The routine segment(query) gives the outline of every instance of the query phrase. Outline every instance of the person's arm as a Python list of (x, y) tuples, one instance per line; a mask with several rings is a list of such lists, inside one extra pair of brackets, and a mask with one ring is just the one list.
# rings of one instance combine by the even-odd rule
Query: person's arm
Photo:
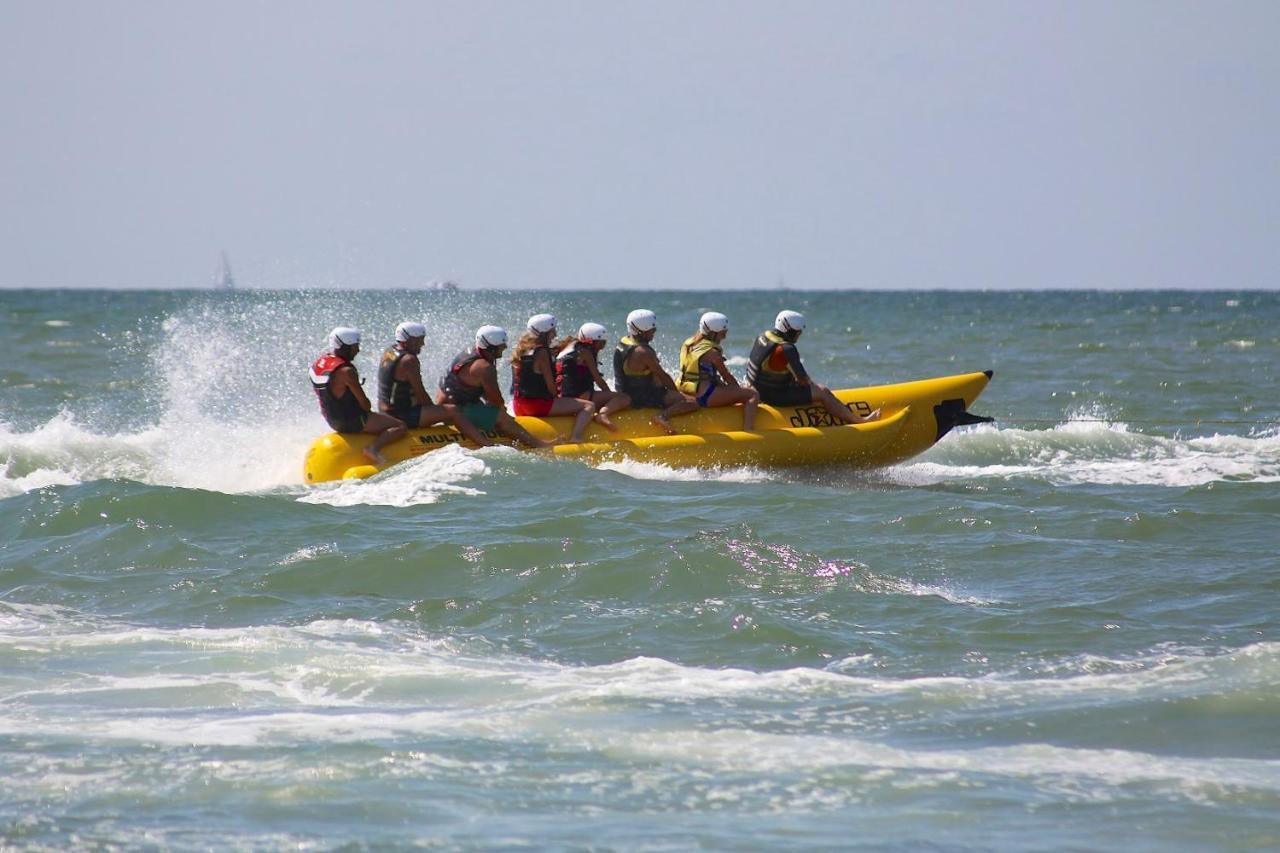
[(401, 360), (397, 368), (397, 379), (408, 382), (411, 388), (413, 402), (418, 405), (430, 405), (431, 399), (422, 382), (420, 362), (415, 354), (407, 354)]
[(809, 385), (811, 380), (801, 362), (797, 347), (789, 343), (782, 346), (783, 353), (787, 359), (789, 369), (800, 385)]
[(551, 360), (549, 350), (540, 348), (535, 354), (534, 365), (535, 370), (543, 379), (548, 389), (554, 394), (556, 387), (555, 373)]
[[(347, 393), (353, 394), (357, 402), (364, 411), (371, 411), (371, 404), (356, 379), (356, 371), (348, 365), (344, 365), (334, 372), (332, 381), (336, 381), (340, 387), (345, 389)], [(336, 397), (343, 396), (335, 393)]]
[(733, 387), (739, 387), (738, 381), (728, 369), (723, 357), (720, 351), (713, 349), (703, 355), (702, 358), (708, 360), (719, 374), (726, 385)]
[(639, 346), (633, 351), (632, 358), (636, 359), (640, 368), (648, 368), (659, 384), (671, 391), (680, 391), (673, 378), (662, 367), (654, 351), (649, 346)]
[(579, 349), (579, 357), (583, 362), (592, 376), (593, 380), (600, 389), (607, 392), (611, 390), (609, 386), (602, 376), (599, 370), (596, 355), (594, 351), (584, 351)]
[[(499, 408), (505, 408), (505, 401), (498, 385), (496, 365), (490, 364), (483, 370), (482, 385), (485, 399), (489, 404)], [(474, 362), (471, 366), (473, 370), (479, 362)]]

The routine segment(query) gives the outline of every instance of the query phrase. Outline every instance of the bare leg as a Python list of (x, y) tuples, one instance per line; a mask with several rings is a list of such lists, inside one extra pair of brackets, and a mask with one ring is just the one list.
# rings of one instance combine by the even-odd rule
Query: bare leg
[(670, 422), (671, 417), (696, 411), (699, 407), (695, 399), (676, 391), (669, 391), (664, 398), (664, 409), (654, 416), (653, 423), (663, 429), (669, 434), (677, 434), (678, 430)]
[(602, 426), (611, 431), (617, 431), (618, 427), (611, 420), (610, 415), (628, 408), (631, 404), (631, 399), (627, 394), (619, 392), (613, 392), (595, 391), (592, 396), (592, 400), (599, 405), (595, 418)]
[(509, 415), (504, 412), (498, 415), (496, 425), (497, 429), (504, 434), (529, 447), (541, 449), (546, 449), (561, 444), (560, 440), (548, 441), (536, 438), (523, 428)]
[(709, 408), (735, 405), (739, 403), (743, 403), (743, 429), (747, 431), (753, 430), (757, 408), (759, 404), (759, 393), (753, 388), (722, 386), (715, 387), (706, 403)]
[(827, 387), (814, 383), (811, 387), (814, 399), (820, 402), (829, 413), (844, 424), (854, 424), (874, 421), (879, 418), (880, 413), (878, 409), (866, 416), (862, 416), (854, 412), (845, 404), (840, 401)]
[(374, 441), (363, 450), (363, 455), (377, 466), (387, 466), (387, 461), (380, 451), (385, 445), (403, 438), (407, 433), (407, 427), (399, 420), (391, 416), (371, 411), (368, 416), (363, 433), (375, 435)]
[(562, 415), (575, 414), (576, 418), (570, 439), (572, 443), (581, 443), (584, 439), (583, 434), (596, 412), (595, 404), (587, 400), (572, 398), (562, 397), (555, 400), (548, 414), (553, 415)]

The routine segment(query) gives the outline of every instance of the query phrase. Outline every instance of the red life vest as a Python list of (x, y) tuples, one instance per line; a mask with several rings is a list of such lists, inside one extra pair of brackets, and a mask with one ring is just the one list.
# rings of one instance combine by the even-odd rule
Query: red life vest
[(358, 419), (363, 412), (354, 394), (349, 392), (341, 398), (333, 396), (330, 386), (330, 381), (334, 372), (344, 366), (351, 366), (354, 372), (354, 366), (346, 359), (331, 353), (326, 353), (318, 358), (311, 367), (309, 377), (318, 400), (323, 415), (330, 425), (349, 423), (353, 418)]

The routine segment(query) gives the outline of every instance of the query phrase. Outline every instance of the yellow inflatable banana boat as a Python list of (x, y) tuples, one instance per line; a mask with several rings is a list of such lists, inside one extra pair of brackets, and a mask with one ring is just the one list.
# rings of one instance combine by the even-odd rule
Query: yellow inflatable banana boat
[[(831, 464), (867, 467), (889, 466), (925, 451), (955, 426), (990, 421), (966, 411), (990, 381), (992, 371), (986, 371), (889, 385), (834, 391), (836, 396), (858, 413), (882, 412), (879, 420), (855, 425), (836, 425), (820, 404), (791, 407), (759, 406), (755, 431), (743, 432), (741, 406), (707, 409), (671, 419), (680, 434), (669, 436), (651, 422), (653, 410), (627, 410), (613, 417), (619, 430), (612, 433), (593, 423), (583, 443), (559, 445), (548, 452), (558, 457), (598, 461), (624, 458), (681, 467), (704, 466), (791, 466)], [(330, 433), (317, 439), (307, 451), (303, 472), (307, 483), (367, 477), (379, 472), (360, 452), (372, 441), (371, 435)], [(409, 436), (382, 449), (390, 466), (450, 444), (472, 445), (451, 428), (410, 429)], [(572, 418), (518, 417), (517, 421), (534, 436), (549, 439), (570, 434)], [(510, 443), (509, 439), (495, 433), (486, 433), (495, 442)]]

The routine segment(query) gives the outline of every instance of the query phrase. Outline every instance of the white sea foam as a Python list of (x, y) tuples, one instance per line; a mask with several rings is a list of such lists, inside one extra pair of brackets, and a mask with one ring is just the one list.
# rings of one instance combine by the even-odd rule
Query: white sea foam
[(913, 463), (890, 469), (889, 478), (904, 485), (924, 485), (960, 479), (1032, 477), (1059, 484), (1091, 484), (1193, 486), (1227, 480), (1267, 482), (1280, 481), (1280, 432), (1273, 431), (1251, 436), (1224, 435), (1190, 438), (1153, 436), (1135, 432), (1125, 423), (1099, 423), (1082, 420), (1067, 422), (1046, 430), (985, 427), (956, 431)]
[(712, 481), (732, 483), (750, 483), (770, 481), (777, 478), (756, 468), (744, 467), (710, 468), (674, 468), (666, 465), (628, 460), (601, 463), (597, 467), (601, 470), (615, 472), (634, 479), (644, 480), (680, 482), (701, 482)]
[(688, 729), (655, 733), (632, 733), (611, 743), (611, 750), (631, 758), (714, 768), (721, 771), (771, 774), (799, 772), (812, 773), (848, 767), (914, 771), (955, 772), (1016, 777), (1051, 786), (1061, 785), (1064, 777), (1089, 780), (1114, 788), (1122, 785), (1171, 783), (1180, 794), (1196, 796), (1198, 787), (1206, 785), (1243, 787), (1280, 792), (1280, 760), (1173, 758), (1117, 749), (1070, 748), (1037, 743), (1005, 747), (989, 747), (964, 750), (903, 749), (856, 738), (776, 734), (737, 729), (714, 731)]
[(482, 456), (452, 444), (365, 480), (349, 480), (317, 485), (299, 497), (300, 502), (338, 506), (352, 506), (361, 505), (402, 507), (434, 503), (446, 496), (455, 494), (470, 495), (484, 494), (482, 490), (461, 484), (483, 477), (490, 472)]
[[(483, 686), (488, 706), (520, 708), (532, 703), (571, 706), (601, 697), (646, 702), (748, 697), (792, 701), (798, 696), (860, 698), (899, 694), (948, 707), (1022, 706), (1032, 702), (1096, 704), (1109, 698), (1220, 696), (1238, 687), (1273, 683), (1280, 674), (1280, 643), (1262, 642), (1223, 653), (1158, 648), (1139, 658), (1106, 661), (1103, 673), (1089, 660), (1068, 661), (1058, 674), (1027, 677), (1023, 673), (907, 678), (871, 677), (840, 672), (840, 663), (826, 669), (803, 667), (765, 672), (690, 666), (647, 656), (596, 666), (576, 666), (493, 653), (488, 643), (430, 636), (411, 624), (328, 619), (304, 625), (212, 629), (138, 627), (42, 605), (0, 604), (0, 653), (16, 648), (54, 658), (113, 652), (121, 656), (109, 676), (81, 676), (68, 682), (55, 676), (43, 687), (24, 678), (24, 689), (74, 697), (79, 691), (226, 684), (289, 697), (303, 704), (357, 704), (372, 690), (392, 689), (396, 704), (449, 703), (451, 696), (466, 695), (465, 707), (477, 701), (476, 688)], [(164, 657), (169, 661), (157, 670), (156, 662)]]
[[(1121, 785), (1155, 785), (1173, 796), (1195, 799), (1214, 787), (1280, 791), (1280, 761), (1167, 757), (1127, 750), (1068, 747), (1035, 742), (970, 749), (908, 748), (826, 731), (792, 734), (756, 728), (747, 709), (756, 708), (762, 724), (773, 718), (775, 708), (805, 701), (878, 702), (898, 696), (921, 715), (959, 709), (1095, 706), (1108, 701), (1166, 700), (1180, 696), (1223, 696), (1233, 682), (1245, 687), (1273, 682), (1280, 660), (1280, 643), (1257, 644), (1223, 655), (1155, 654), (1140, 670), (1060, 678), (958, 677), (903, 679), (862, 677), (808, 668), (767, 672), (687, 666), (649, 657), (596, 666), (573, 666), (464, 649), (422, 634), (412, 625), (330, 620), (292, 628), (160, 629), (77, 622), (69, 634), (60, 633), (66, 610), (8, 606), (0, 609), (0, 652), (7, 652), (18, 638), (25, 649), (68, 658), (74, 678), (60, 677), (58, 659), (46, 661), (41, 680), (25, 679), (0, 708), (0, 734), (174, 746), (257, 747), (449, 737), (514, 742), (596, 752), (624, 762), (764, 776), (859, 771), (924, 774), (898, 780), (909, 787), (959, 778), (937, 774), (1000, 776), (1078, 796), (1106, 799)], [(113, 648), (127, 653), (109, 675), (78, 672), (74, 656)], [(741, 711), (715, 728), (687, 720), (692, 710), (705, 702), (734, 704)], [(643, 716), (618, 715), (619, 702), (649, 709)], [(655, 724), (652, 711), (661, 706), (670, 712)], [(131, 705), (146, 713), (121, 715)]]

